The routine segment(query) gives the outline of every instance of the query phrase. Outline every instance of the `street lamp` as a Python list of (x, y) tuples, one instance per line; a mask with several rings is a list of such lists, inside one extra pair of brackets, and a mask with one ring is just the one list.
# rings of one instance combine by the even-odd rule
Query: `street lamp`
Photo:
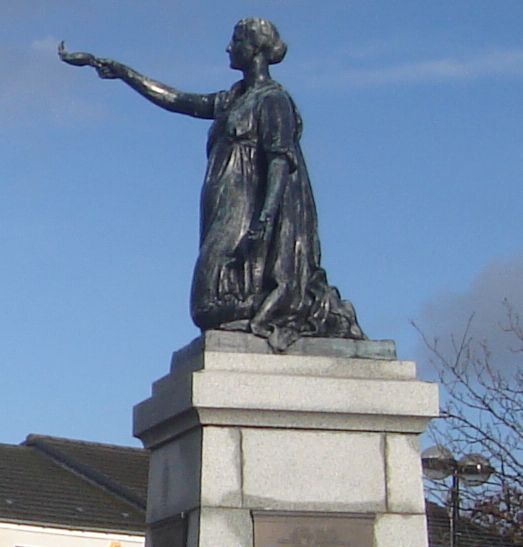
[(473, 487), (478, 486), (487, 481), (494, 470), (486, 458), (478, 454), (465, 455), (459, 460), (454, 459), (451, 452), (445, 446), (437, 445), (424, 450), (421, 455), (424, 476), (432, 480), (443, 480), (450, 476), (453, 478), (450, 490), (450, 502), (451, 506), (450, 523), (450, 547), (457, 547), (457, 530), (459, 518), (460, 486), (461, 480), (466, 486)]

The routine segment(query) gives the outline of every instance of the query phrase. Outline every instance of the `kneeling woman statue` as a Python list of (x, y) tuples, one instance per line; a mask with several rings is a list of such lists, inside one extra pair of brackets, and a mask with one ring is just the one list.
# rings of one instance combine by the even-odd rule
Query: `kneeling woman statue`
[(320, 247), (317, 224), (317, 214), (307, 171), (299, 144), (303, 123), (294, 102), (282, 86), (270, 78), (269, 65), (282, 61), (287, 49), (274, 25), (266, 19), (248, 18), (237, 23), (227, 49), (231, 68), (242, 71), (244, 77), (229, 90), (210, 94), (186, 93), (146, 77), (117, 61), (97, 58), (89, 53), (67, 53), (62, 42), (59, 48), (60, 59), (70, 64), (94, 66), (101, 78), (120, 79), (146, 98), (166, 110), (195, 117), (214, 120), (210, 129), (207, 147), (208, 165), (201, 196), (201, 227), (199, 255), (195, 267), (191, 297), (192, 320), (203, 330), (215, 329), (251, 332), (266, 339), (274, 350), (283, 351), (301, 336), (333, 337), (365, 339), (351, 302), (341, 299), (338, 290), (328, 284), (325, 272), (320, 266)]

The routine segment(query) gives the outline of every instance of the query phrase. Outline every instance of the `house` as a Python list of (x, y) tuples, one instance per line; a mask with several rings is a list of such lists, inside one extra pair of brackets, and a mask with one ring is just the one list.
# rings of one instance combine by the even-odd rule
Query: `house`
[(144, 541), (148, 462), (148, 454), (146, 450), (36, 435), (29, 435), (24, 443), (17, 445), (0, 444), (0, 547), (27, 546), (48, 547), (143, 547)]

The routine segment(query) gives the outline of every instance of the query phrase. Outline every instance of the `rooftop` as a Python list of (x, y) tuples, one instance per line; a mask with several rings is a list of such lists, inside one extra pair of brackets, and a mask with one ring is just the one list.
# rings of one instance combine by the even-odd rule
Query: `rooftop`
[(145, 510), (149, 453), (145, 450), (36, 435), (30, 435), (22, 445), (12, 445), (0, 444), (0, 521), (40, 525), (54, 525), (58, 527), (83, 530), (110, 531), (125, 533), (143, 533), (145, 529)]

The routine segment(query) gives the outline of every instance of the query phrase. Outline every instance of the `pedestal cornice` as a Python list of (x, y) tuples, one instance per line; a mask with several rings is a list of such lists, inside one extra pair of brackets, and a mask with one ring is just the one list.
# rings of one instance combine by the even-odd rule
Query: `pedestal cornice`
[[(437, 385), (416, 380), (414, 363), (410, 361), (363, 358), (362, 354), (372, 355), (378, 353), (392, 355), (395, 351), (388, 341), (377, 342), (378, 348), (373, 348), (372, 341), (345, 341), (328, 355), (316, 355), (327, 339), (310, 339), (293, 353), (273, 355), (264, 340), (249, 335), (211, 331), (174, 354), (170, 374), (154, 383), (152, 396), (134, 408), (134, 433), (148, 447), (161, 443), (199, 425), (220, 425), (250, 427), (422, 433), (429, 420), (438, 414), (438, 394)], [(304, 348), (311, 352), (302, 354)]]

